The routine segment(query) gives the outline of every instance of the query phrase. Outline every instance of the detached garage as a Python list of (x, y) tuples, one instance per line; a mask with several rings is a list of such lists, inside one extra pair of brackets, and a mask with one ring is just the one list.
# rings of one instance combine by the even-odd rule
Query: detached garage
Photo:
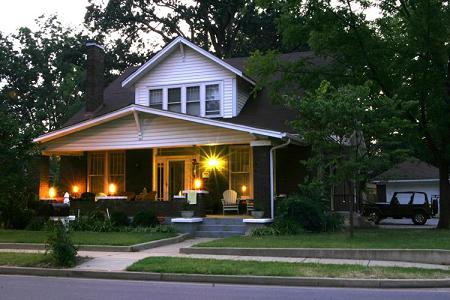
[(428, 196), (429, 200), (439, 197), (439, 169), (427, 163), (414, 158), (411, 158), (394, 166), (390, 169), (374, 178), (372, 182), (376, 184), (378, 201), (381, 202), (386, 202), (390, 200), (394, 192), (415, 191), (425, 192)]

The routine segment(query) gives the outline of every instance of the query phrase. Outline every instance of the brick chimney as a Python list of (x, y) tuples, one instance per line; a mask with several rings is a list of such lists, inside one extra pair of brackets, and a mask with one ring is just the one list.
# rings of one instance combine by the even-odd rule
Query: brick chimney
[(103, 103), (104, 75), (104, 47), (100, 45), (95, 42), (86, 42), (87, 54), (87, 66), (86, 73), (87, 71), (86, 82), (86, 112), (91, 113), (101, 106)]

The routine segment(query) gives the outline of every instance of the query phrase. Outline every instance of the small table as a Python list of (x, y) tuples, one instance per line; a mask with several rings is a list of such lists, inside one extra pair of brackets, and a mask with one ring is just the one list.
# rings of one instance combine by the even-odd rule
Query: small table
[(252, 211), (254, 210), (254, 199), (253, 199), (248, 196), (240, 196), (242, 197), (238, 198), (238, 202), (240, 205), (238, 206), (242, 206), (243, 209), (244, 204), (246, 209), (246, 214), (248, 214)]

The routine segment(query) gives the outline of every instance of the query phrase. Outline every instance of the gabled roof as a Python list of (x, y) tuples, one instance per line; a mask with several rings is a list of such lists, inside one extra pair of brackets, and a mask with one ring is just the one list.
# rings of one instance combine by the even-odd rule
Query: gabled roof
[(198, 53), (206, 57), (211, 60), (220, 65), (231, 72), (241, 77), (252, 84), (256, 84), (253, 80), (244, 75), (243, 70), (238, 69), (212, 54), (187, 40), (186, 38), (179, 36), (161, 50), (149, 60), (140, 67), (134, 72), (124, 79), (122, 83), (122, 87), (129, 87), (142, 77), (145, 74), (157, 65), (176, 49), (178, 45), (182, 46), (186, 46), (192, 49)]
[(297, 142), (301, 142), (301, 138), (297, 135), (290, 134), (286, 132), (282, 132), (256, 128), (239, 124), (233, 124), (213, 119), (193, 116), (164, 110), (156, 109), (134, 104), (133, 104), (110, 113), (105, 114), (99, 117), (81, 122), (43, 135), (42, 135), (32, 141), (35, 142), (47, 142), (81, 130), (82, 130), (108, 122), (135, 113), (144, 113), (192, 122), (196, 123), (245, 132), (252, 134), (261, 135), (280, 139), (289, 138)]
[(395, 165), (390, 169), (382, 173), (374, 178), (372, 182), (384, 182), (419, 181), (417, 180), (426, 181), (434, 181), (439, 180), (439, 169), (425, 162), (419, 160), (415, 158), (411, 158), (403, 162)]

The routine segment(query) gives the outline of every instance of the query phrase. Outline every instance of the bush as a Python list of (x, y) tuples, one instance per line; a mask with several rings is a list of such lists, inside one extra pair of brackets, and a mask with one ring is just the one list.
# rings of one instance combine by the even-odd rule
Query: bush
[(331, 213), (326, 214), (326, 228), (325, 230), (330, 232), (334, 232), (342, 230), (344, 226), (344, 218), (342, 215), (335, 213), (329, 212)]
[(153, 211), (149, 210), (149, 211), (140, 212), (135, 215), (132, 222), (133, 227), (150, 227), (154, 226), (159, 225), (159, 222), (156, 215)]
[(261, 227), (253, 229), (250, 233), (250, 236), (259, 237), (266, 236), (270, 236), (279, 235), (280, 233), (281, 232), (277, 231), (276, 227), (272, 226), (263, 226), (265, 227)]
[(34, 213), (33, 211), (26, 209), (25, 210), (19, 209), (15, 209), (11, 215), (9, 217), (9, 226), (7, 227), (14, 229), (25, 229), (30, 222), (33, 217)]
[(111, 213), (110, 220), (113, 226), (127, 226), (129, 225), (129, 221), (128, 217), (125, 213), (120, 211), (116, 211), (116, 212)]
[(69, 229), (59, 222), (54, 225), (49, 237), (47, 241), (47, 251), (49, 250), (51, 255), (54, 260), (55, 265), (63, 267), (71, 267), (76, 264), (76, 260), (77, 250), (73, 243), (71, 239)]
[(38, 216), (34, 217), (33, 217), (29, 223), (26, 228), (26, 230), (36, 231), (40, 231), (46, 229), (46, 226), (48, 221), (48, 217)]

